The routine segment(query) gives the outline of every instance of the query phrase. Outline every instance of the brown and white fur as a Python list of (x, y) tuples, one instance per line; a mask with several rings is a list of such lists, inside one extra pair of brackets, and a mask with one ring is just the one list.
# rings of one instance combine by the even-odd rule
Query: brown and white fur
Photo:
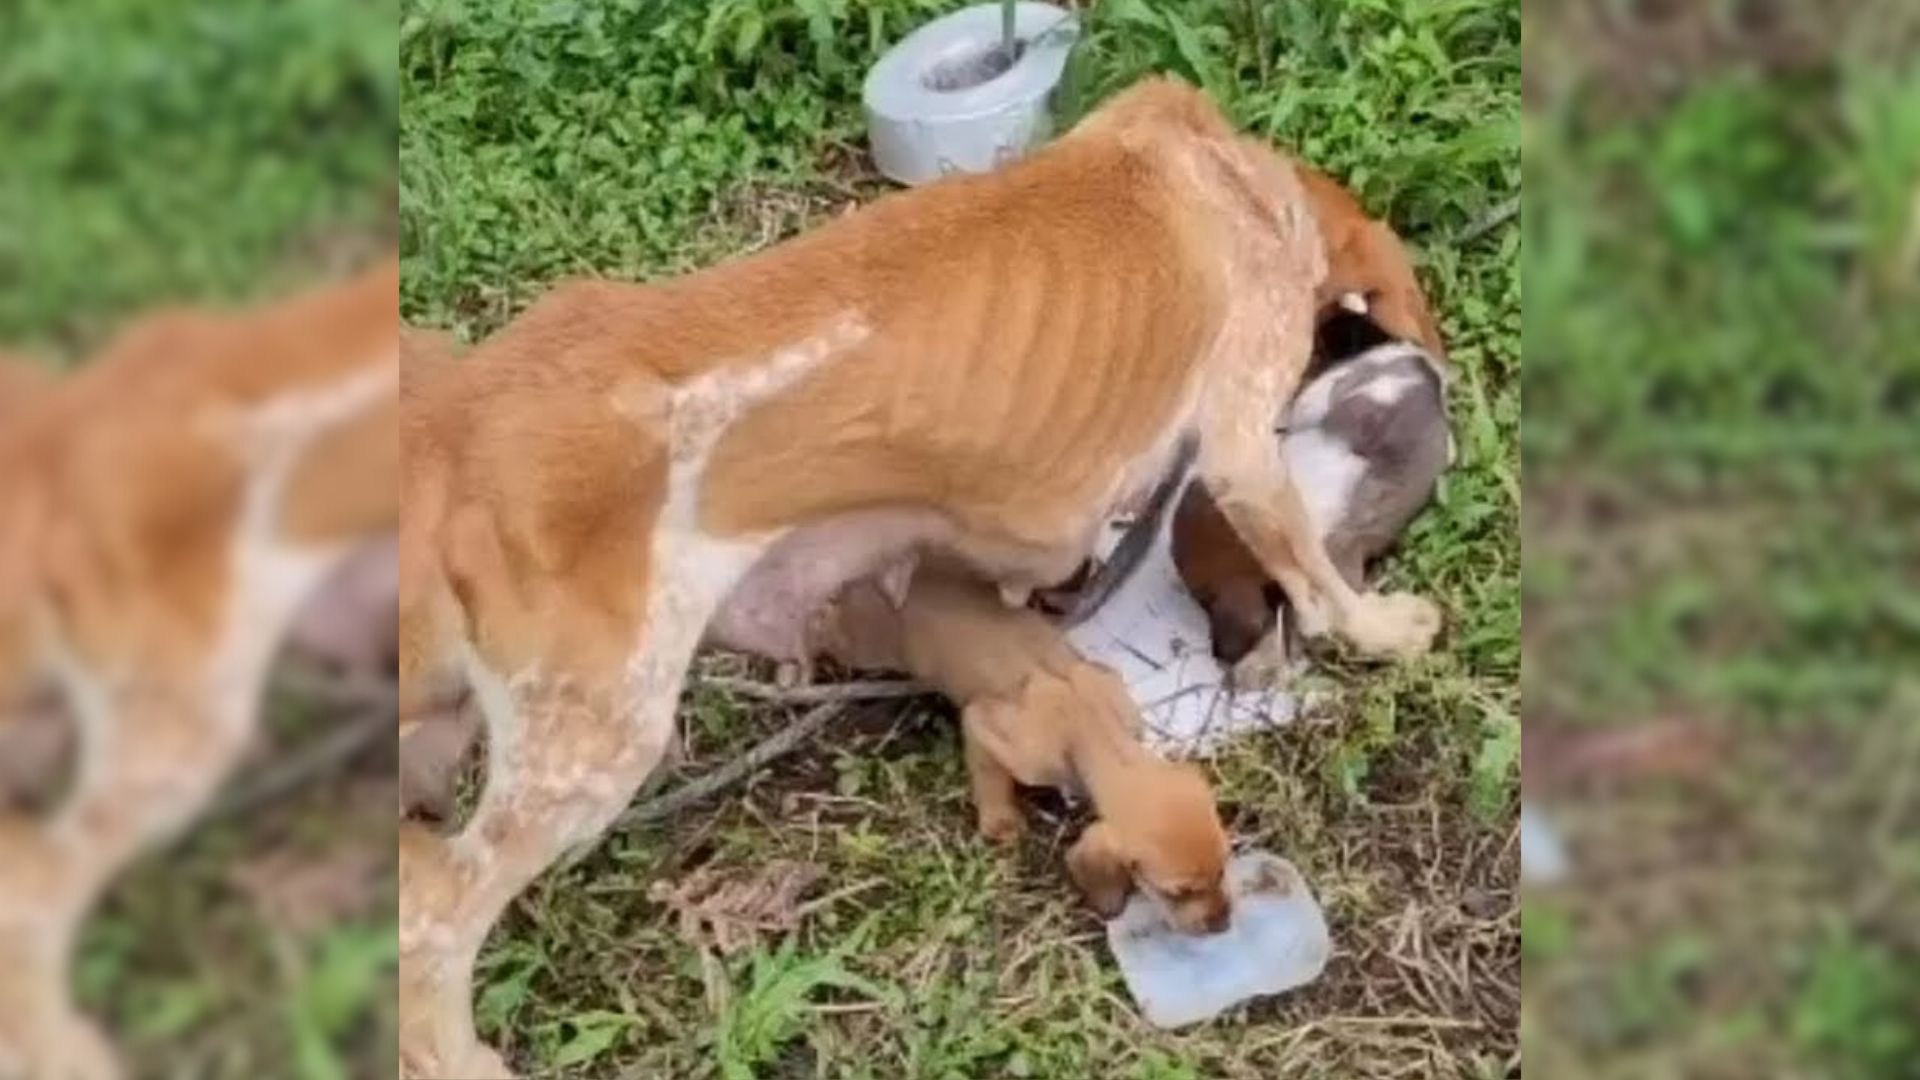
[(1293, 166), (1265, 146), (1237, 136), (1202, 94), (1176, 82), (1152, 81), (1125, 92), (1051, 147), (994, 175), (952, 178), (887, 199), (750, 258), (659, 284), (578, 283), (556, 289), (466, 359), (403, 395), (402, 660), (403, 696), (464, 678), (479, 699), (489, 732), (488, 777), (474, 813), (457, 836), (402, 826), (399, 1014), (403, 1071), (412, 1076), (498, 1076), (507, 1069), (473, 1032), (471, 971), (484, 935), (510, 901), (564, 849), (597, 838), (666, 751), (686, 666), (707, 632), (786, 659), (804, 659), (816, 611), (850, 579), (893, 577), (922, 550), (954, 554), (996, 582), (1010, 601), (1071, 574), (1114, 509), (1154, 485), (1184, 438), (1198, 439), (1196, 467), (1237, 529), (1301, 604), (1368, 652), (1412, 654), (1428, 647), (1439, 615), (1424, 599), (1356, 593), (1330, 562), (1270, 441), (1272, 421), (1305, 367), (1325, 255)]
[(190, 824), (249, 742), (268, 663), (309, 592), (362, 543), (392, 529), (397, 514), (396, 263), (389, 262), (352, 282), (249, 313), (169, 313), (145, 318), (89, 364), (39, 394), (0, 430), (0, 488), (8, 492), (0, 538), (0, 701), (50, 678), (78, 720), (77, 759), (66, 797), (44, 814), (0, 811), (0, 1075), (69, 1080), (117, 1075), (113, 1049), (70, 1000), (67, 970), (75, 934), (98, 895), (131, 859)]
[(1231, 912), (1224, 874), (1230, 846), (1204, 773), (1192, 764), (1163, 760), (1139, 742), (1140, 714), (1118, 674), (1078, 656), (1054, 622), (1035, 611), (1006, 609), (991, 585), (952, 567), (922, 568), (898, 608), (875, 583), (856, 583), (835, 603), (823, 638), (828, 651), (848, 666), (905, 671), (959, 706), (965, 755), (980, 832), (992, 842), (1010, 842), (1024, 829), (1015, 784), (1053, 788), (1090, 799), (1097, 818), (1067, 851), (1068, 872), (1096, 911), (1111, 918), (1136, 887), (1157, 894), (1183, 932), (1208, 933), (1224, 930)]
[[(1394, 337), (1374, 319), (1364, 296), (1350, 293), (1320, 322), (1314, 362), (1304, 388), (1287, 410), (1278, 443), (1334, 564), (1349, 582), (1360, 588), (1369, 563), (1391, 548), (1414, 517), (1431, 500), (1454, 451), (1445, 405), (1444, 375), (1433, 356), (1417, 344)], [(1291, 640), (1320, 630), (1286, 618), (1287, 602), (1276, 583), (1239, 540), (1202, 485), (1194, 484), (1184, 493), (1174, 517), (1172, 555), (1187, 589), (1208, 616), (1212, 654), (1233, 669), (1236, 684), (1260, 685), (1283, 673), (1292, 652)]]

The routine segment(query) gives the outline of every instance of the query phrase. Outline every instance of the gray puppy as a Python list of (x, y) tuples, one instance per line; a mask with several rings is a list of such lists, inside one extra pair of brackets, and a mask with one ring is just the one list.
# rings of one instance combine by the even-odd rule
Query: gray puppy
[[(1277, 434), (1295, 483), (1336, 567), (1355, 588), (1361, 587), (1367, 565), (1394, 545), (1409, 522), (1433, 498), (1439, 474), (1454, 458), (1454, 447), (1446, 416), (1444, 378), (1434, 359), (1418, 345), (1392, 336), (1370, 317), (1365, 297), (1351, 293), (1319, 324), (1314, 358)], [(1269, 662), (1295, 652), (1289, 642), (1300, 632), (1316, 633), (1325, 628), (1296, 626), (1285, 614), (1285, 595), (1248, 553), (1202, 484), (1189, 485), (1176, 511), (1172, 544), (1174, 560), (1188, 589), (1208, 615), (1214, 657), (1233, 667), (1258, 649)]]

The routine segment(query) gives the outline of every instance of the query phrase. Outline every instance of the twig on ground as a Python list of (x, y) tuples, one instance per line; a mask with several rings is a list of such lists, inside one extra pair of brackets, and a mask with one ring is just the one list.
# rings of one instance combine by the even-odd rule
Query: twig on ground
[(1454, 237), (1452, 243), (1456, 246), (1464, 246), (1481, 238), (1498, 228), (1517, 215), (1520, 209), (1521, 201), (1518, 196), (1514, 196), (1495, 206), (1480, 218), (1470, 224)]
[(396, 730), (394, 714), (390, 708), (375, 706), (366, 709), (350, 721), (340, 723), (325, 734), (292, 752), (282, 761), (232, 788), (217, 800), (206, 816), (207, 820), (240, 814), (258, 808), (298, 789), (317, 777), (341, 767), (385, 734), (391, 737)]
[(325, 705), (372, 708), (384, 706), (390, 710), (397, 708), (399, 687), (392, 679), (362, 674), (343, 675), (324, 672), (303, 664), (285, 663), (271, 680), (272, 690), (293, 694)]
[(819, 704), (797, 720), (717, 769), (666, 794), (634, 805), (617, 819), (615, 828), (631, 828), (660, 820), (707, 799), (743, 780), (759, 769), (797, 749), (845, 709), (844, 699)]
[(341, 719), (325, 734), (289, 752), (280, 761), (256, 775), (231, 787), (210, 807), (203, 820), (209, 821), (251, 811), (296, 791), (314, 779), (340, 768), (382, 737), (396, 731), (397, 684), (376, 676), (331, 674), (298, 664), (285, 664), (273, 675), (271, 690), (289, 693), (325, 705), (358, 711), (354, 717)]
[(787, 704), (810, 704), (897, 699), (924, 695), (933, 692), (921, 684), (910, 680), (872, 680), (812, 685), (783, 688), (770, 683), (732, 676), (710, 676), (697, 680), (697, 685), (766, 701)]

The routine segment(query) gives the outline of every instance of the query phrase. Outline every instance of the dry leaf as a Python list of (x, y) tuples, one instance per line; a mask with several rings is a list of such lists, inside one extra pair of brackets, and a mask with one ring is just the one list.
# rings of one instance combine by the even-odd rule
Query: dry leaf
[(779, 933), (795, 929), (800, 922), (799, 900), (825, 874), (817, 864), (792, 860), (775, 860), (761, 865), (716, 871), (709, 867), (698, 868), (675, 883), (656, 882), (649, 891), (650, 898), (669, 907), (677, 916), (682, 937), (697, 947), (711, 947), (726, 955), (753, 944), (761, 933)]
[(324, 853), (278, 851), (242, 862), (227, 873), (230, 883), (247, 895), (265, 921), (297, 936), (305, 936), (364, 912), (377, 894), (381, 873), (387, 861), (379, 849), (371, 844), (344, 844)]

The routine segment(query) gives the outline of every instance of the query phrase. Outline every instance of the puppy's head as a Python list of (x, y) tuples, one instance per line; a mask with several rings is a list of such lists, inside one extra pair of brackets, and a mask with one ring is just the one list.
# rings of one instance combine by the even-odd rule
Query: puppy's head
[(1224, 666), (1231, 667), (1253, 650), (1278, 624), (1278, 609), (1285, 600), (1278, 584), (1249, 577), (1223, 584), (1204, 606), (1208, 619), (1212, 656)]
[(1068, 852), (1068, 871), (1090, 902), (1105, 917), (1117, 916), (1135, 886), (1160, 899), (1176, 929), (1188, 934), (1214, 934), (1226, 930), (1231, 918), (1231, 902), (1226, 891), (1225, 870), (1231, 849), (1218, 816), (1212, 792), (1201, 770), (1189, 764), (1154, 761), (1140, 770), (1133, 797), (1122, 806), (1102, 807), (1103, 817), (1087, 829)]

